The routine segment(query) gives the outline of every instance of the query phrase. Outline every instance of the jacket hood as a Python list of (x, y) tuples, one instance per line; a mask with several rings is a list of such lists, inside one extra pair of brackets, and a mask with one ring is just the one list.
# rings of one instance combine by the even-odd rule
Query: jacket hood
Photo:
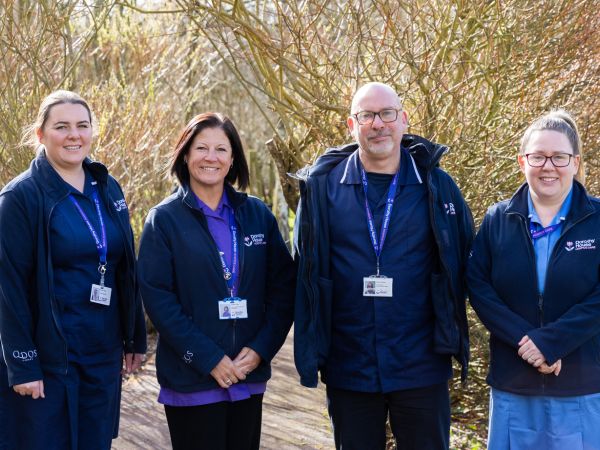
[[(448, 150), (447, 146), (434, 143), (420, 136), (411, 134), (405, 134), (402, 139), (401, 145), (406, 148), (413, 157), (417, 165), (427, 170), (427, 171), (438, 165), (441, 158)], [(358, 143), (352, 143), (337, 147), (328, 148), (325, 153), (318, 157), (313, 165), (308, 165), (297, 171), (293, 177), (298, 179), (305, 180), (309, 176), (315, 176), (323, 173), (327, 173), (334, 167), (349, 156), (359, 148)]]

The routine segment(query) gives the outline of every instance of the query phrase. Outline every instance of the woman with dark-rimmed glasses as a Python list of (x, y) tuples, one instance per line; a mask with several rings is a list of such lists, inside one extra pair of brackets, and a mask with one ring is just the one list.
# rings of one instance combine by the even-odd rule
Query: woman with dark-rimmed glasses
[(581, 143), (574, 119), (565, 111), (557, 110), (538, 118), (526, 129), (517, 160), (526, 180), (511, 199), (492, 206), (486, 214), (474, 244), (469, 264), (468, 279), (471, 303), (490, 333), (491, 362), (487, 380), (491, 387), (488, 445), (489, 450), (520, 449), (597, 449), (600, 443), (600, 326), (600, 201), (588, 195), (583, 185), (583, 163), (581, 159)]

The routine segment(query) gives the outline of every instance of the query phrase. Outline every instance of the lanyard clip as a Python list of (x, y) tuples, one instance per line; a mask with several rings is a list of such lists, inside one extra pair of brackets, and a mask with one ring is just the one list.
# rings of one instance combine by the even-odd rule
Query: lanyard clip
[(100, 286), (104, 287), (105, 285), (105, 279), (106, 267), (107, 265), (108, 264), (100, 262), (98, 267), (98, 271), (100, 274), (101, 275), (100, 280)]

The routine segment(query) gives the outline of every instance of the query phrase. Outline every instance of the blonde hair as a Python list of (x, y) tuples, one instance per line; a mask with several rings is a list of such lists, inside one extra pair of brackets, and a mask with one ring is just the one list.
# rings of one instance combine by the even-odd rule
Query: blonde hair
[(579, 155), (580, 158), (578, 170), (575, 176), (576, 180), (583, 184), (585, 181), (585, 171), (583, 161), (582, 144), (575, 119), (570, 113), (563, 109), (556, 109), (545, 114), (536, 119), (525, 131), (521, 139), (520, 154), (524, 154), (526, 148), (533, 132), (537, 131), (550, 130), (559, 132), (565, 135), (568, 139), (572, 147), (574, 155)]
[(85, 107), (89, 116), (90, 124), (93, 125), (93, 114), (87, 102), (75, 92), (64, 90), (57, 90), (45, 97), (41, 104), (34, 122), (24, 128), (21, 143), (22, 146), (29, 146), (35, 148), (38, 154), (41, 150), (39, 141), (36, 133), (38, 129), (43, 129), (46, 123), (52, 108), (57, 105), (66, 103), (75, 104), (79, 104)]

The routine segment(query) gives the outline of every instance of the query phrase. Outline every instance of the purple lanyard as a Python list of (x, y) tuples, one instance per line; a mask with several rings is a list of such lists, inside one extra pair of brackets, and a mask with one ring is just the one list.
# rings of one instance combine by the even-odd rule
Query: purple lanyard
[(561, 223), (551, 225), (542, 229), (543, 230), (536, 231), (534, 226), (532, 222), (530, 220), (530, 233), (533, 240), (535, 240), (542, 237), (547, 235), (553, 232), (561, 226)]
[(238, 256), (237, 233), (237, 229), (233, 212), (230, 209), (229, 214), (230, 227), (232, 236), (232, 268), (230, 270), (225, 261), (223, 252), (218, 249), (224, 276), (230, 293), (231, 297), (235, 297), (237, 293), (237, 288), (236, 284), (238, 276)]
[(376, 267), (377, 271), (376, 275), (379, 276), (379, 265), (380, 257), (389, 227), (390, 220), (398, 182), (399, 172), (396, 172), (388, 190), (385, 211), (380, 234), (379, 243), (378, 241), (372, 213), (370, 209), (367, 195), (368, 189), (368, 183), (365, 170), (361, 166), (361, 171), (362, 183), (365, 196), (365, 206), (370, 237), (376, 257)]
[(92, 196), (100, 224), (101, 230), (101, 240), (99, 237), (91, 222), (75, 198), (71, 193), (68, 198), (73, 202), (83, 220), (87, 226), (94, 240), (99, 256), (99, 263), (98, 270), (103, 277), (106, 270), (107, 260), (107, 245), (106, 232), (101, 209), (100, 202), (96, 188), (92, 186)]

